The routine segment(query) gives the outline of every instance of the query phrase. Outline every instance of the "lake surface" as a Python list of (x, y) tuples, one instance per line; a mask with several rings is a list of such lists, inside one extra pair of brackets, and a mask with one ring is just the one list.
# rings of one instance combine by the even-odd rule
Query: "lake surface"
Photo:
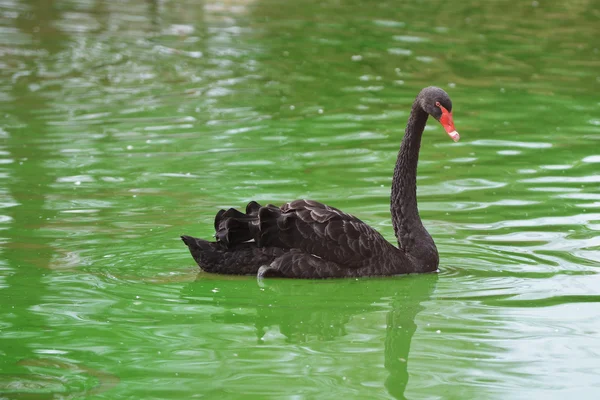
[[(215, 2), (133, 0), (124, 2), (0, 0), (0, 399), (195, 399), (405, 399), (596, 399), (600, 388), (600, 10), (596, 1), (449, 2), (227, 0)], [(413, 99), (423, 86), (442, 86), (453, 98), (455, 124), (463, 139), (455, 145), (437, 123), (430, 123), (424, 135), (417, 184), (422, 219), (437, 243), (441, 258), (439, 274), (370, 279), (313, 281), (271, 280), (260, 286), (254, 278), (201, 274), (178, 235), (212, 236), (215, 211), (254, 200), (279, 204), (301, 197), (322, 201), (357, 216), (394, 242), (389, 210), (389, 192), (395, 158)]]

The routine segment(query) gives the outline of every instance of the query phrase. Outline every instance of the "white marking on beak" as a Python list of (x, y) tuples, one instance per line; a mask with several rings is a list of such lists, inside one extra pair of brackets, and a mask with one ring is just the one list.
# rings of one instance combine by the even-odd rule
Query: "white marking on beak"
[(458, 132), (456, 131), (454, 131), (447, 133), (454, 142), (458, 142), (460, 138), (460, 136)]

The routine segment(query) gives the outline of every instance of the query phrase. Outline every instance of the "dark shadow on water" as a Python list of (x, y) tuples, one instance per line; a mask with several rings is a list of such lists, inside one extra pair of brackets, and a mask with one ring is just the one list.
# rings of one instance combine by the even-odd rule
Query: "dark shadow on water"
[[(254, 326), (258, 345), (262, 345), (264, 335), (268, 327), (277, 327), (288, 343), (293, 344), (300, 343), (304, 346), (323, 341), (340, 341), (347, 335), (347, 325), (351, 323), (355, 317), (375, 313), (385, 314), (386, 321), (385, 340), (382, 349), (388, 374), (384, 384), (389, 394), (398, 399), (405, 399), (404, 393), (409, 380), (408, 363), (411, 343), (417, 327), (415, 320), (418, 313), (425, 308), (422, 303), (430, 299), (438, 278), (437, 274), (426, 274), (391, 278), (371, 279), (318, 281), (266, 280), (258, 295), (242, 300), (234, 292), (235, 285), (215, 293), (213, 300), (214, 304), (224, 308), (224, 311), (211, 315), (212, 320), (218, 323)], [(211, 278), (201, 273), (196, 283), (201, 285), (213, 282)], [(249, 301), (253, 304), (244, 304), (241, 308), (248, 309), (254, 313), (240, 313), (240, 303)]]

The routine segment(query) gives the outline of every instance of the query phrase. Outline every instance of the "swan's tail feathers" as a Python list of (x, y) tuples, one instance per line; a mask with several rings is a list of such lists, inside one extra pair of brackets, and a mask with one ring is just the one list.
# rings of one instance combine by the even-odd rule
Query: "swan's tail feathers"
[(255, 243), (243, 243), (229, 247), (220, 242), (209, 242), (205, 240), (184, 235), (180, 237), (188, 247), (194, 259), (201, 269), (207, 272), (223, 274), (244, 275), (255, 275), (261, 265), (267, 265), (271, 263), (285, 252), (286, 250), (272, 247), (266, 248), (258, 248)]
[(222, 247), (219, 243), (204, 241), (206, 240), (195, 238), (190, 236), (182, 235), (181, 238), (183, 242), (187, 245), (192, 256), (199, 266), (204, 269), (204, 266), (212, 265), (220, 259), (220, 255), (222, 252)]
[(228, 265), (227, 260), (227, 250), (223, 244), (218, 242), (211, 242), (201, 239), (184, 235), (180, 237), (187, 246), (192, 256), (200, 268), (205, 271), (214, 273), (243, 274), (243, 272), (235, 272), (235, 265)]

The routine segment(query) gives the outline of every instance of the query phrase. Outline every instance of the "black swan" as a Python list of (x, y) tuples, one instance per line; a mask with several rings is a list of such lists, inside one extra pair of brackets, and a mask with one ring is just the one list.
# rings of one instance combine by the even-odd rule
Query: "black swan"
[(392, 245), (378, 232), (357, 218), (332, 207), (310, 200), (296, 200), (279, 207), (272, 205), (263, 206), (253, 201), (248, 204), (244, 213), (232, 208), (219, 211), (215, 217), (216, 243), (188, 236), (181, 237), (202, 270), (213, 273), (243, 275), (257, 274), (258, 278), (271, 277), (302, 278), (327, 278), (394, 275), (437, 271), (439, 261), (438, 251), (432, 238), (423, 226), (418, 211), (416, 193), (416, 175), (421, 139), (429, 114), (439, 121), (452, 139), (458, 142), (459, 134), (455, 130), (452, 115), (452, 103), (446, 91), (436, 87), (427, 87), (421, 91), (414, 102), (399, 152), (394, 172), (391, 193), (391, 212), (394, 231), (398, 241), (399, 249)]

